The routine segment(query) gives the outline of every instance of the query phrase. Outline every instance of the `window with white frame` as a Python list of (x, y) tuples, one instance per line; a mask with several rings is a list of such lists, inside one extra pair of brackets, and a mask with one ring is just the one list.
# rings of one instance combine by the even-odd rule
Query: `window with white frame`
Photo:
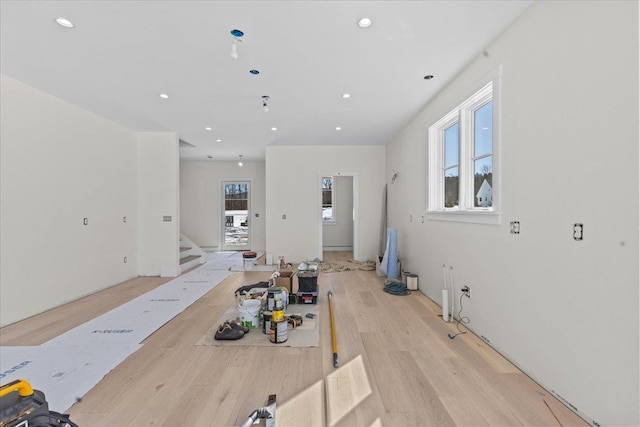
[(331, 222), (336, 220), (335, 213), (335, 200), (334, 181), (333, 176), (323, 176), (322, 179), (321, 190), (322, 188), (322, 215), (323, 221)]
[(499, 93), (500, 77), (498, 73), (494, 78), (488, 79), (488, 83), (428, 128), (428, 199), (427, 219), (495, 224), (500, 224), (498, 181), (499, 123)]

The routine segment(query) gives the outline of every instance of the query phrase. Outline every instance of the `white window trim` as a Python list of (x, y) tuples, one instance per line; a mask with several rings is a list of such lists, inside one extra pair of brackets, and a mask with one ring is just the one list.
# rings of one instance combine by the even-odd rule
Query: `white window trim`
[[(502, 65), (483, 79), (475, 86), (471, 96), (467, 96), (439, 120), (427, 126), (427, 151), (428, 155), (427, 188), (427, 208), (425, 214), (427, 220), (446, 221), (501, 225), (501, 190), (500, 179), (501, 173), (500, 158), (501, 136), (501, 87)], [(471, 157), (469, 144), (460, 144), (459, 151), (459, 171), (461, 191), (459, 197), (459, 206), (452, 208), (443, 207), (444, 195), (444, 186), (442, 174), (443, 150), (442, 130), (454, 123), (460, 119), (460, 140), (468, 140), (474, 131), (468, 125), (468, 114), (488, 101), (488, 92), (493, 103), (493, 177), (492, 181), (493, 199), (492, 207), (488, 208), (474, 207), (474, 203), (473, 184), (473, 165), (469, 165)]]

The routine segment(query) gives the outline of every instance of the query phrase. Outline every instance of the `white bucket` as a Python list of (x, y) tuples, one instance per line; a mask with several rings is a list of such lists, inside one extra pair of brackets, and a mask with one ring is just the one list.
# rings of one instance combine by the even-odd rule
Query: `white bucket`
[(261, 301), (256, 299), (244, 299), (238, 306), (240, 314), (241, 324), (249, 328), (257, 328), (259, 325), (259, 313), (261, 306)]

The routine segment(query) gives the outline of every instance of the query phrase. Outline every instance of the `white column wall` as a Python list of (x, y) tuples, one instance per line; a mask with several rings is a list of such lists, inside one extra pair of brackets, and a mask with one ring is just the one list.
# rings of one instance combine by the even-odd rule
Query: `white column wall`
[[(420, 290), (439, 303), (443, 286), (442, 264), (454, 267), (457, 291), (466, 284), (472, 288), (472, 299), (464, 299), (464, 315), (471, 319), (470, 327), (541, 384), (564, 399), (588, 419), (603, 425), (639, 425), (639, 216), (638, 1), (543, 1), (534, 3), (505, 33), (442, 90), (387, 147), (387, 178), (394, 169), (400, 172), (397, 182), (389, 187), (389, 226), (398, 227), (398, 241), (404, 268), (419, 275)], [(503, 64), (501, 170), (503, 222), (498, 226), (432, 221), (408, 221), (423, 214), (426, 206), (426, 128), (457, 104), (482, 77)], [(573, 223), (584, 223), (584, 241), (578, 242), (572, 238)], [(509, 234), (509, 221), (520, 221), (520, 235)]]
[[(134, 132), (94, 114), (3, 75), (1, 79), (0, 102), (0, 157), (1, 161), (0, 200), (0, 325), (6, 325), (137, 276), (137, 246), (138, 218), (137, 208), (136, 137)], [(83, 225), (86, 217), (89, 225)]]
[(354, 175), (357, 189), (354, 193), (354, 205), (359, 213), (356, 222), (355, 234), (357, 238), (353, 245), (358, 249), (358, 254), (353, 254), (361, 260), (375, 259), (379, 243), (382, 196), (384, 182), (385, 146), (357, 146), (267, 146), (266, 153), (266, 251), (275, 257), (282, 256), (291, 261), (300, 261), (322, 257), (320, 187), (320, 179), (322, 175)]
[[(179, 164), (178, 137), (174, 132), (146, 132), (137, 134), (138, 140), (138, 209), (140, 222), (139, 227), (139, 276), (151, 276), (160, 275), (164, 277), (174, 277), (180, 275), (179, 260), (179, 238), (180, 233), (179, 202)], [(165, 221), (163, 217), (170, 217), (170, 221)]]
[(252, 183), (250, 201), (253, 215), (250, 219), (251, 229), (251, 250), (264, 251), (265, 247), (265, 162), (243, 161), (244, 166), (240, 168), (236, 162), (204, 161), (194, 161), (182, 160), (180, 164), (180, 188), (181, 232), (190, 238), (201, 247), (212, 250), (220, 250), (222, 223), (222, 207), (221, 180), (248, 180)]

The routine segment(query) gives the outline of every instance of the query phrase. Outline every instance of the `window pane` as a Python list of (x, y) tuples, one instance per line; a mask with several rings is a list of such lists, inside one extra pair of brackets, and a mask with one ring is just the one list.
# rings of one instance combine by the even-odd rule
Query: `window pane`
[(334, 220), (333, 211), (333, 195), (332, 191), (333, 181), (333, 177), (322, 177), (322, 214), (323, 220)]
[(492, 114), (492, 103), (491, 101), (474, 111), (474, 131), (475, 157), (478, 157), (482, 155), (492, 153), (492, 144), (493, 138), (492, 125), (493, 121)]
[(459, 164), (459, 125), (460, 124), (456, 123), (444, 130), (444, 168), (448, 167)]
[(444, 185), (444, 190), (445, 195), (444, 206), (446, 208), (457, 207), (459, 203), (458, 204), (459, 184), (459, 172), (458, 167), (454, 167), (445, 170)]
[(474, 207), (492, 207), (492, 201), (492, 156), (488, 156), (477, 160), (474, 163)]

